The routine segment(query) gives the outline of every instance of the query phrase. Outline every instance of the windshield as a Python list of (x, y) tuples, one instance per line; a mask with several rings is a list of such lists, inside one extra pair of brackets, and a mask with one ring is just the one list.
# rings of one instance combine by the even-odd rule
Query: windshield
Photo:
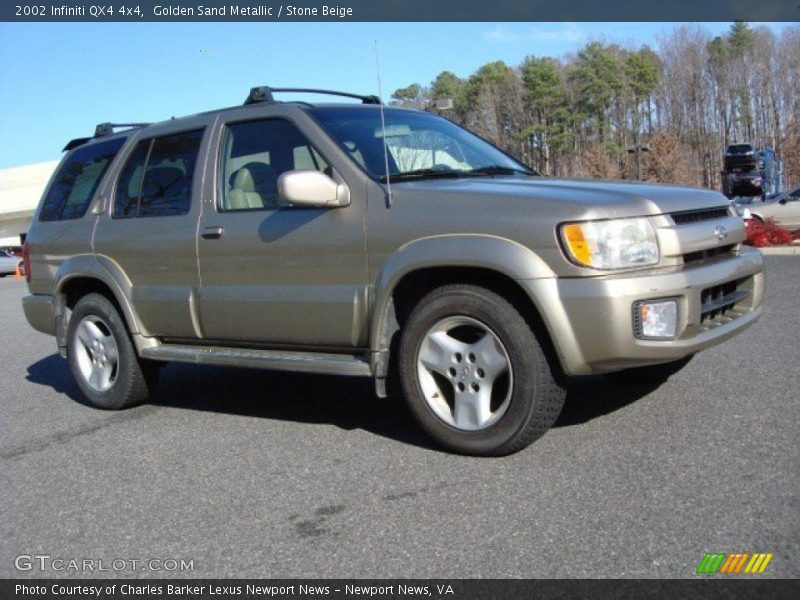
[(429, 113), (389, 108), (384, 109), (385, 129), (382, 123), (380, 110), (361, 106), (348, 107), (318, 107), (310, 111), (333, 138), (357, 163), (375, 179), (386, 181), (386, 169), (384, 157), (384, 139), (388, 153), (388, 169), (391, 181), (425, 178), (515, 174), (536, 175), (533, 171), (475, 135), (447, 120)]
[(737, 144), (735, 145), (729, 145), (727, 150), (728, 154), (733, 155), (749, 154), (754, 152), (753, 146), (749, 144)]

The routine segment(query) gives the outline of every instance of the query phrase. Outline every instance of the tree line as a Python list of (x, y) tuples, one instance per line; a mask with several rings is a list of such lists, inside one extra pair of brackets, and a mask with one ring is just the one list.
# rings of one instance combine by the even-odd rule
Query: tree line
[(486, 64), (464, 79), (447, 70), (441, 73), (428, 85), (413, 84), (393, 92), (393, 102), (439, 113), (472, 130), (545, 175), (632, 179), (693, 185), (719, 189), (723, 146), (742, 141), (774, 149), (783, 161), (786, 183), (800, 183), (800, 26), (785, 27), (779, 35), (770, 29), (737, 22), (723, 35), (714, 37), (704, 28), (694, 25), (678, 26), (658, 38), (657, 47), (628, 48), (612, 43), (591, 40), (576, 53), (561, 57), (529, 56), (516, 68), (499, 61)]

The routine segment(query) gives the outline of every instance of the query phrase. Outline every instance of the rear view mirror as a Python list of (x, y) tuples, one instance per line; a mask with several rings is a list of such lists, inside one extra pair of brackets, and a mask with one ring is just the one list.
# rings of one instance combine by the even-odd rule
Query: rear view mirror
[(374, 136), (377, 138), (382, 138), (401, 137), (410, 136), (412, 132), (411, 129), (408, 125), (388, 125), (384, 127), (374, 130)]
[(327, 175), (318, 171), (310, 170), (295, 170), (285, 172), (279, 176), (277, 184), (280, 198), (285, 201), (298, 206), (333, 207), (344, 207), (350, 204), (349, 189), (346, 184), (337, 182)]

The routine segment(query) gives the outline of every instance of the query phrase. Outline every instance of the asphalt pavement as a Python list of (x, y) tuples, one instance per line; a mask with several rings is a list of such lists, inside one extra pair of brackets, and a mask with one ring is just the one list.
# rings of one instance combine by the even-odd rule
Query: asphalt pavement
[[(400, 402), (375, 398), (371, 381), (175, 364), (164, 368), (154, 403), (123, 412), (102, 412), (86, 405), (52, 339), (28, 328), (20, 305), (25, 281), (0, 278), (0, 577), (104, 576), (263, 577), (419, 577), (423, 578), (522, 577), (692, 577), (705, 552), (774, 552), (765, 577), (800, 577), (800, 309), (800, 257), (768, 257), (768, 290), (762, 320), (737, 338), (703, 353), (662, 386), (622, 383), (601, 376), (572, 379), (564, 412), (554, 429), (527, 450), (502, 460), (453, 456), (430, 443)], [(69, 561), (88, 559), (112, 571), (71, 571)], [(63, 560), (61, 571), (39, 570), (37, 561)], [(164, 571), (180, 560), (191, 561), (192, 571)], [(112, 560), (126, 561), (124, 569), (113, 571)], [(145, 568), (132, 561), (162, 560)]]

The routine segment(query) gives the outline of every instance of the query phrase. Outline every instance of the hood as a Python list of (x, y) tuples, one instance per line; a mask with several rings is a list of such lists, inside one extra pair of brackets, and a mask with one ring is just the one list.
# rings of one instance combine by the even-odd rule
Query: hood
[(436, 179), (392, 184), (393, 193), (399, 201), (406, 194), (415, 195), (420, 194), (449, 196), (455, 194), (464, 199), (484, 199), (499, 203), (515, 199), (535, 203), (538, 208), (552, 210), (557, 214), (566, 215), (574, 219), (614, 218), (619, 217), (646, 216), (706, 208), (727, 207), (730, 201), (720, 193), (704, 189), (659, 184), (585, 179), (562, 179), (535, 177), (502, 176), (447, 179)]

